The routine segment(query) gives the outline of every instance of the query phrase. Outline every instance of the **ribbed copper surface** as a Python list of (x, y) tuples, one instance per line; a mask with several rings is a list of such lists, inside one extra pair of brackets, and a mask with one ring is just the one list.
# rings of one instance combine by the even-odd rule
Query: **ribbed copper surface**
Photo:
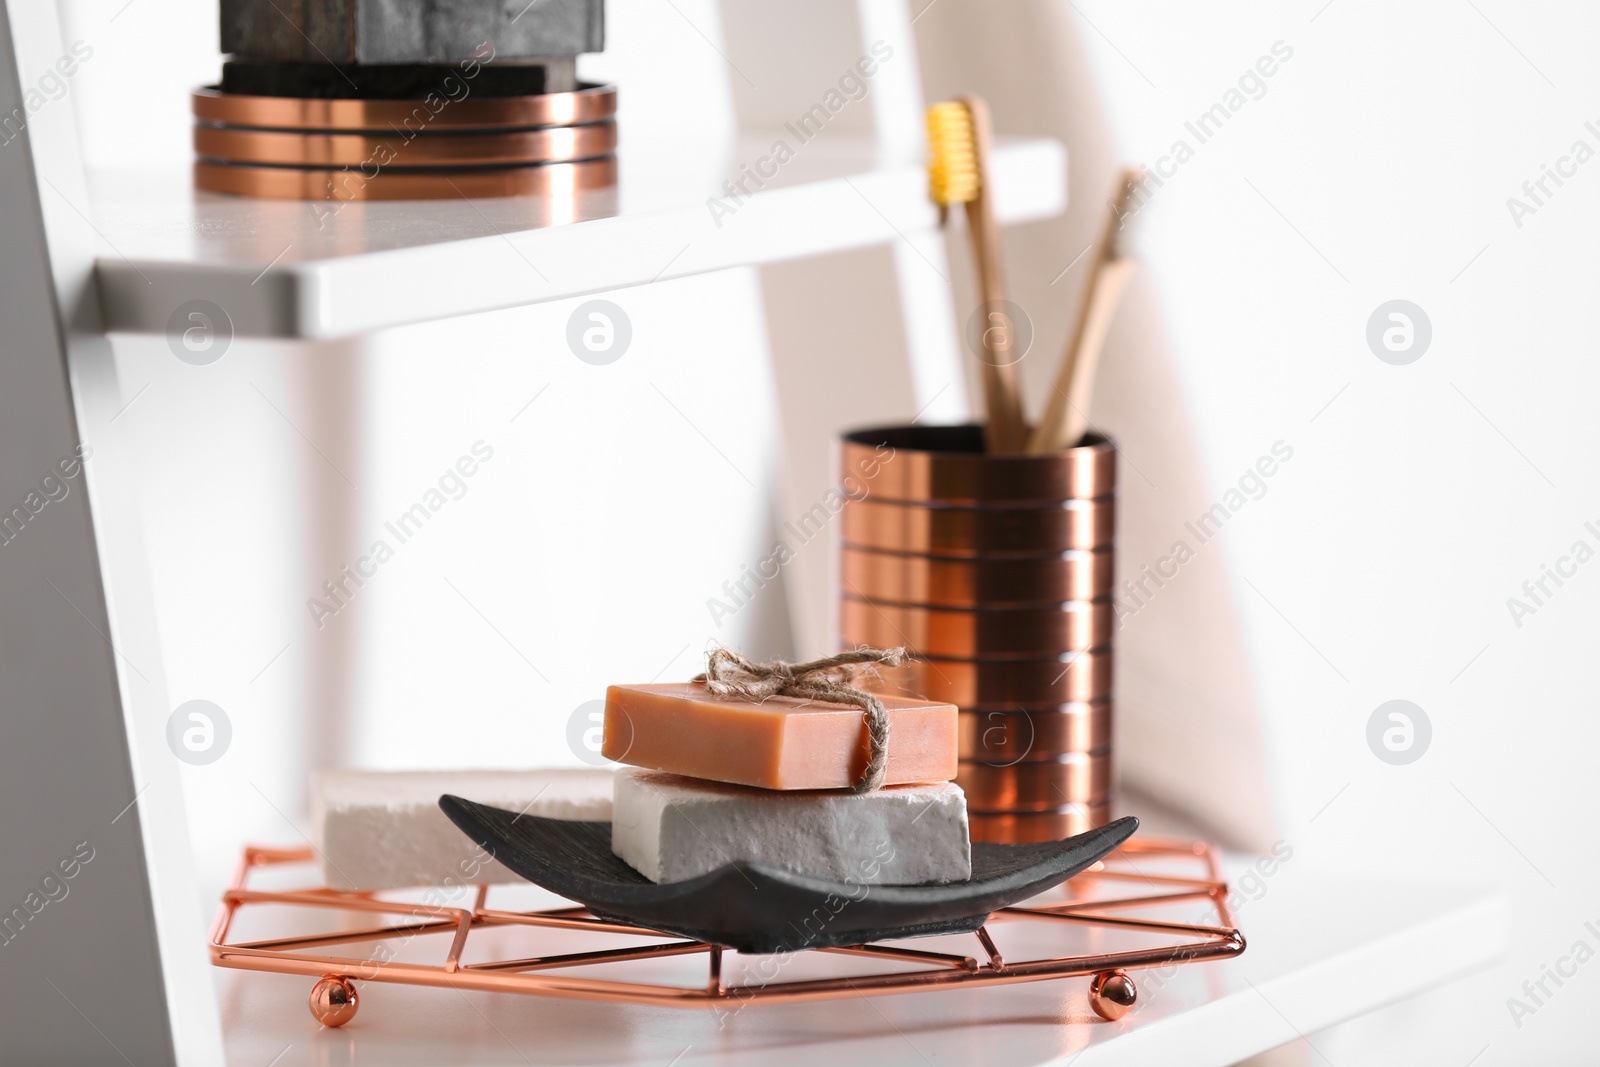
[(842, 440), (842, 470), (865, 482), (871, 497), (886, 500), (964, 504), (1091, 499), (1114, 493), (1116, 457), (1112, 443), (1092, 436), (1089, 444), (1050, 455), (983, 454), (981, 426), (932, 427), (904, 426), (863, 430), (849, 434)]
[(251, 96), (202, 87), (192, 95), (197, 190), (268, 199), (363, 201), (541, 196), (558, 202), (585, 191), (617, 184), (615, 87), (591, 86), (576, 92), (514, 97), (472, 95), (472, 74), (464, 71), (454, 78), (455, 93), (437, 93), (420, 100), (376, 100)]
[(951, 508), (881, 501), (870, 499), (846, 501), (841, 513), (843, 542), (850, 546), (908, 553), (988, 558), (1054, 554), (1074, 549), (1090, 549), (1111, 546), (1114, 534), (1114, 499), (1070, 500), (1051, 506), (967, 508)]
[(959, 707), (960, 765), (957, 780), (966, 793), (974, 841), (1034, 841), (1068, 836), (1108, 820), (1112, 775), (1112, 669), (1116, 452), (1104, 439), (1051, 455), (986, 454), (982, 428), (905, 426), (866, 430), (847, 435), (841, 444), (840, 483), (845, 492), (840, 527), (840, 634), (843, 645), (905, 646), (914, 658), (899, 668), (884, 670), (878, 688), (953, 703)]
[(207, 124), (295, 130), (392, 131), (397, 129), (450, 130), (578, 125), (613, 118), (617, 109), (615, 86), (589, 86), (576, 92), (493, 98), (470, 96), (470, 80), (463, 80), (467, 95), (453, 100), (441, 95), (428, 100), (410, 101), (274, 97), (225, 94), (213, 87), (197, 89), (192, 95), (192, 110), (197, 119)]
[(1005, 710), (960, 710), (959, 715), (959, 756), (964, 761), (1004, 766), (1030, 761), (1049, 760), (1063, 752), (1098, 752), (1108, 749), (1112, 740), (1112, 705), (1109, 697), (1095, 702), (1062, 704), (1054, 708), (1022, 712)]
[(961, 608), (981, 606), (995, 608), (1034, 606), (1100, 598), (1111, 594), (1114, 580), (1113, 556), (1109, 547), (1095, 550), (1072, 550), (1044, 557), (1001, 559), (980, 558), (954, 559), (844, 547), (841, 551), (841, 592), (879, 603), (909, 604)]
[(997, 767), (982, 763), (961, 762), (956, 780), (965, 792), (970, 811), (1034, 811), (1055, 808), (1063, 804), (1088, 803), (1105, 797), (1111, 790), (1112, 765), (1110, 751), (1095, 755), (1071, 752), (1059, 754), (1054, 760), (1019, 763)]
[(1027, 659), (1082, 651), (1109, 645), (1115, 622), (1112, 601), (1072, 601), (1046, 608), (1000, 609), (947, 609), (875, 603), (846, 596), (841, 603), (841, 638), (846, 646), (907, 647), (922, 655), (966, 659)]
[(882, 691), (913, 694), (965, 708), (988, 707), (1034, 707), (1092, 700), (1111, 695), (1112, 653), (1107, 649), (1056, 660), (1001, 661), (991, 660), (918, 659), (897, 668), (881, 670), (881, 681), (872, 685)]
[(1049, 841), (1077, 835), (1111, 820), (1110, 803), (1109, 799), (1099, 803), (1065, 806), (1053, 812), (993, 813), (968, 812), (971, 839), (976, 842), (1019, 843)]
[(616, 124), (610, 121), (588, 125), (501, 132), (461, 133), (444, 136), (408, 135), (402, 131), (379, 133), (317, 133), (293, 131), (272, 131), (199, 125), (192, 131), (196, 155), (206, 159), (238, 163), (339, 167), (377, 166), (382, 167), (449, 166), (559, 162), (589, 159), (613, 152), (617, 144)]
[(393, 200), (506, 197), (524, 195), (564, 196), (583, 190), (615, 186), (617, 178), (617, 160), (610, 157), (590, 161), (504, 167), (481, 167), (419, 172), (395, 168), (380, 169), (369, 176), (358, 169), (295, 168), (197, 162), (194, 166), (194, 180), (197, 190), (271, 199), (323, 200)]

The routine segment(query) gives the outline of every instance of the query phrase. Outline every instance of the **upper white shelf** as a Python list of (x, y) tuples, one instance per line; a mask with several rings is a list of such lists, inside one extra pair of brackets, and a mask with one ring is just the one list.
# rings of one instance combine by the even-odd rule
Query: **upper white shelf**
[[(108, 331), (163, 332), (173, 311), (186, 300), (208, 299), (227, 311), (237, 336), (318, 339), (627, 287), (659, 280), (888, 242), (936, 227), (922, 166), (912, 161), (881, 162), (870, 139), (828, 136), (804, 145), (747, 199), (731, 200), (720, 186), (731, 176), (775, 167), (768, 159), (781, 132), (715, 145), (625, 143), (620, 155), (621, 182), (617, 189), (584, 194), (563, 212), (541, 198), (332, 204), (242, 199), (194, 191), (186, 169), (160, 174), (99, 174), (91, 177), (92, 219), (101, 239), (96, 271)], [(1048, 217), (1065, 209), (1066, 150), (1052, 139), (1001, 141), (994, 159), (995, 204), (1003, 224)]]

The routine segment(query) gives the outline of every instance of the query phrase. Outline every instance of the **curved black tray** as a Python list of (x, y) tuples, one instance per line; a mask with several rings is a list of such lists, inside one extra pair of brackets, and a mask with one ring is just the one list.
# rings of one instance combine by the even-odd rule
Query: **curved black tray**
[(689, 881), (656, 885), (611, 853), (611, 823), (561, 820), (514, 813), (445, 794), (438, 805), (459, 828), (506, 867), (542, 887), (586, 906), (594, 914), (751, 953), (772, 953), (977, 930), (990, 913), (1055, 886), (1092, 865), (1132, 835), (1139, 821), (1129, 816), (1066, 840), (1029, 844), (972, 844), (972, 878), (967, 882), (917, 886), (861, 885), (802, 875), (757, 862), (738, 862)]

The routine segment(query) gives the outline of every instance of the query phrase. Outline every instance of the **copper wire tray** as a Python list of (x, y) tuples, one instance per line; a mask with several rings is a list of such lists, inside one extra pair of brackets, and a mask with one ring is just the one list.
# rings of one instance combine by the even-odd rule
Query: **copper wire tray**
[[(318, 887), (284, 891), (253, 890), (248, 883), (256, 869), (312, 862), (313, 850), (247, 847), (222, 901), (209, 946), (215, 966), (316, 978), (310, 997), (312, 1015), (325, 1026), (349, 1023), (360, 1005), (356, 982), (383, 982), (628, 1003), (715, 1009), (759, 1003), (804, 1001), (1090, 976), (1089, 1004), (1103, 1019), (1119, 1019), (1134, 1007), (1138, 991), (1127, 971), (1236, 956), (1246, 949), (1227, 902), (1228, 890), (1213, 850), (1203, 842), (1134, 839), (1065, 886), (1067, 900), (1006, 908), (991, 914), (988, 923), (1017, 922), (1065, 923), (1173, 936), (1174, 944), (1088, 954), (1022, 959), (1001, 957), (985, 925), (976, 932), (977, 950), (972, 956), (907, 948), (904, 942), (809, 950), (807, 954), (833, 953), (916, 965), (881, 974), (729, 985), (722, 978), (724, 948), (594, 917), (580, 906), (531, 911), (496, 910), (486, 905), (489, 886), (479, 885), (471, 908), (438, 906)], [(521, 926), (664, 938), (641, 946), (462, 962), (470, 934), (478, 929)], [(404, 917), (394, 924), (237, 943), (228, 938), (240, 910), (265, 904)], [(440, 963), (419, 963), (325, 954), (308, 950), (429, 934), (451, 935)], [(706, 956), (707, 980), (699, 986), (670, 985), (627, 978), (627, 962), (693, 954)], [(1185, 923), (1128, 914), (1186, 901), (1204, 901), (1215, 914), (1215, 923)], [(1192, 874), (1147, 873), (1139, 868), (1151, 861), (1174, 861)], [(598, 978), (562, 972), (600, 965), (617, 976)], [(1129, 896), (1116, 887), (1135, 882), (1141, 891)]]

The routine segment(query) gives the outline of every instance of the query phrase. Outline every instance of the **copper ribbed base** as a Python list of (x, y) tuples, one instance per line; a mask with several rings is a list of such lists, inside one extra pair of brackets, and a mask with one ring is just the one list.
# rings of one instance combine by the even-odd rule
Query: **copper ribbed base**
[(527, 195), (568, 196), (586, 190), (614, 186), (617, 178), (617, 164), (614, 157), (592, 161), (511, 167), (491, 167), (419, 172), (399, 169), (383, 170), (369, 176), (356, 169), (292, 168), (196, 162), (193, 170), (197, 190), (268, 199), (360, 201), (506, 197)]
[(192, 93), (192, 111), (198, 121), (213, 125), (312, 131), (390, 131), (394, 129), (450, 130), (454, 131), (576, 125), (607, 120), (615, 117), (617, 94), (614, 86), (589, 86), (574, 92), (515, 97), (471, 97), (452, 100), (445, 97), (411, 101), (252, 96), (224, 93), (215, 87), (202, 87)]
[(479, 198), (535, 195), (555, 199), (574, 198), (583, 191), (616, 185), (615, 88), (595, 85), (576, 92), (517, 97), (472, 96), (471, 76), (451, 74), (457, 92), (413, 101), (246, 96), (204, 87), (193, 94), (196, 188), (206, 191), (259, 198), (344, 201)]
[(843, 483), (850, 493), (841, 513), (841, 643), (907, 647), (913, 660), (883, 672), (879, 687), (956, 704), (960, 710), (960, 761), (957, 781), (966, 793), (974, 841), (1031, 841), (1071, 835), (1108, 820), (1113, 773), (1111, 714), (1116, 453), (1105, 439), (1045, 456), (984, 453), (981, 427), (908, 427), (868, 430), (845, 436), (841, 449)]
[(196, 125), (192, 143), (198, 157), (235, 163), (337, 168), (368, 166), (381, 172), (385, 160), (404, 166), (456, 166), (501, 165), (578, 161), (610, 155), (617, 146), (616, 124), (610, 121), (591, 125), (502, 132), (463, 133), (444, 136), (409, 135), (403, 132), (373, 133), (339, 133), (272, 131)]

